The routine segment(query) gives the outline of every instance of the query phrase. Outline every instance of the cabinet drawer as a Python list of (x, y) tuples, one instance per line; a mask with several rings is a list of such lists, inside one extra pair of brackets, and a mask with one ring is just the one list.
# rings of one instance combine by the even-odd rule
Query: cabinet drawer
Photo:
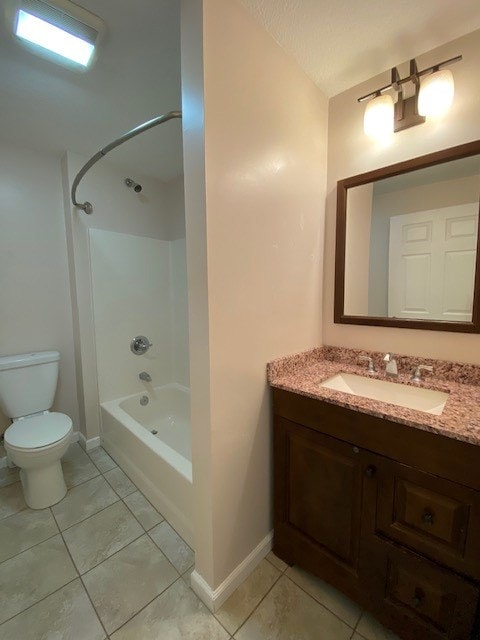
[(378, 485), (376, 523), (376, 531), (432, 558), (466, 575), (476, 578), (480, 578), (480, 500), (477, 492), (452, 482), (415, 470), (410, 467), (389, 461), (381, 461), (378, 477)]
[(383, 620), (404, 637), (419, 638), (423, 640), (468, 640), (474, 627), (476, 611), (479, 596), (478, 587), (457, 575), (430, 562), (392, 543), (379, 543), (371, 558), (371, 580), (377, 581), (377, 597), (382, 599)]

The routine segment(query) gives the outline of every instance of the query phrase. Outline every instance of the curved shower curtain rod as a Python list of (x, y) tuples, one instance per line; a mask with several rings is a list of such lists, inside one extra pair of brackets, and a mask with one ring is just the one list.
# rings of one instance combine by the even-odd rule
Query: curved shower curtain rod
[(91, 167), (108, 153), (115, 148), (132, 138), (152, 128), (169, 120), (182, 117), (182, 111), (171, 111), (164, 115), (159, 116), (140, 125), (129, 131), (99, 151), (80, 169), (73, 182), (71, 190), (71, 197), (73, 205), (78, 208), (83, 210), (87, 214), (93, 213), (93, 207), (91, 203), (87, 201), (82, 204), (76, 201), (76, 190), (81, 180)]

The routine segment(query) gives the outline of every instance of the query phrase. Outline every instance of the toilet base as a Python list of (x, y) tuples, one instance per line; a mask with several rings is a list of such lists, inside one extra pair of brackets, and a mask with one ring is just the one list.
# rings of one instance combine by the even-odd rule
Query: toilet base
[(67, 492), (67, 487), (64, 478), (60, 459), (50, 464), (41, 468), (21, 469), (20, 473), (20, 477), (23, 489), (24, 497), (26, 504), (32, 509), (43, 509), (52, 506), (64, 498)]

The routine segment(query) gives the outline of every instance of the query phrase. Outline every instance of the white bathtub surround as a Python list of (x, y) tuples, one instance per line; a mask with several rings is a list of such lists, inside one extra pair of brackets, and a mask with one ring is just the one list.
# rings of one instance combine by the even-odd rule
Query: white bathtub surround
[[(98, 380), (100, 403), (121, 397), (150, 387), (138, 378), (140, 371), (146, 371), (151, 375), (154, 385), (162, 385), (172, 381), (172, 330), (170, 272), (170, 243), (167, 241), (90, 228), (89, 232)], [(130, 352), (130, 342), (136, 335), (145, 335), (154, 344), (144, 355), (138, 356)]]
[[(193, 502), (191, 450), (189, 412), (189, 390), (175, 382), (161, 387), (154, 387), (148, 392), (143, 392), (101, 404), (103, 436), (103, 446), (112, 456), (153, 505), (158, 509), (187, 543), (193, 548), (193, 531), (192, 524)], [(140, 405), (140, 399), (144, 394), (149, 398), (149, 404)], [(152, 429), (158, 434), (151, 434)]]
[(194, 591), (212, 612), (218, 611), (223, 604), (232, 594), (246, 579), (266, 556), (268, 555), (272, 548), (273, 532), (272, 530), (230, 574), (214, 591), (196, 570), (191, 575), (191, 586)]

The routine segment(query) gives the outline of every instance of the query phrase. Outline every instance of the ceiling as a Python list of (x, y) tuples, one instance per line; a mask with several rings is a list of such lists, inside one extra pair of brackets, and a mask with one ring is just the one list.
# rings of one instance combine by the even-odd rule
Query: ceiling
[[(44, 149), (60, 154), (68, 149), (88, 157), (129, 129), (157, 115), (181, 108), (180, 53), (180, 0), (76, 0), (84, 7), (100, 16), (106, 22), (107, 30), (95, 66), (86, 73), (76, 73), (31, 54), (20, 46), (11, 35), (5, 19), (0, 19), (0, 134), (2, 138), (31, 148)], [(280, 45), (288, 52), (327, 95), (332, 96), (405, 60), (480, 27), (479, 0), (462, 0), (453, 5), (451, 0), (259, 0), (241, 0)], [(134, 178), (136, 173), (168, 180), (182, 173), (181, 123), (174, 119), (134, 139), (109, 154), (109, 161), (126, 170)], [(2, 0), (1, 7), (12, 10), (19, 0)]]
[[(180, 3), (176, 0), (76, 0), (85, 8), (100, 16), (106, 23), (107, 31), (94, 66), (87, 73), (75, 72), (31, 54), (15, 41), (3, 18), (0, 22), (0, 136), (17, 144), (59, 153), (70, 150), (89, 157), (128, 130), (158, 115), (181, 108), (180, 63)], [(128, 142), (109, 154), (109, 161), (131, 173), (134, 179), (136, 173), (168, 180), (182, 173), (182, 145), (180, 120), (172, 120)], [(15, 6), (18, 0), (2, 0), (1, 5)]]
[(290, 54), (326, 95), (331, 97), (392, 67), (463, 35), (480, 28), (480, 7), (479, 0), (358, 0), (239, 0), (246, 6), (286, 52)]

